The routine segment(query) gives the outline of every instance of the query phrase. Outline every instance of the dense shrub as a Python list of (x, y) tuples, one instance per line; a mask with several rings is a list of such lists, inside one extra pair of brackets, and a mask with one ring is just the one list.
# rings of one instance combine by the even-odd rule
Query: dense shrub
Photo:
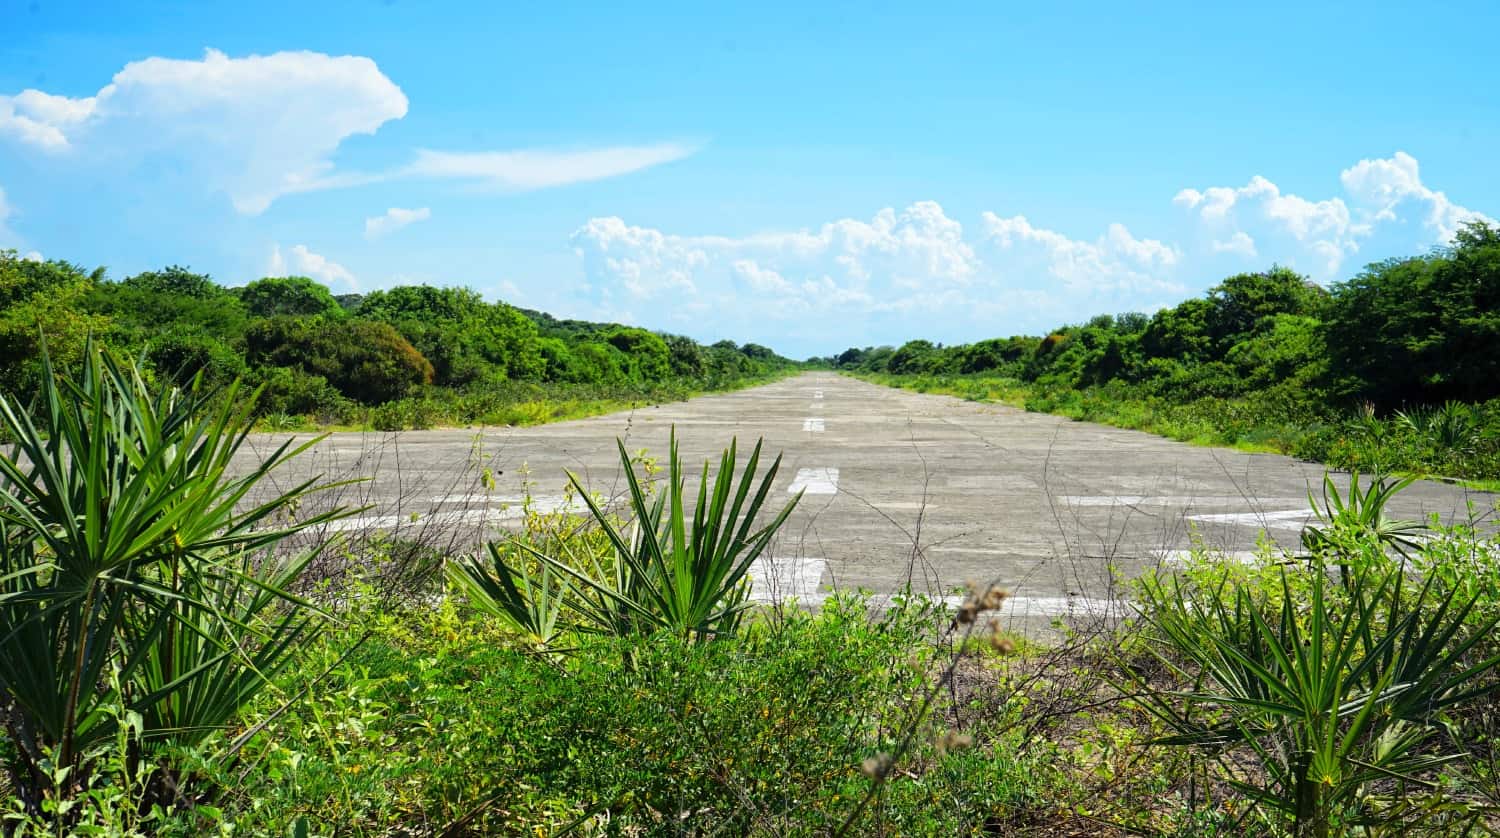
[(433, 366), (398, 332), (388, 324), (362, 320), (326, 321), (282, 317), (258, 321), (246, 332), (247, 354), (252, 364), (295, 368), (309, 374), (323, 377), (346, 397), (366, 403), (378, 403), (400, 398), (416, 386), (432, 383)]

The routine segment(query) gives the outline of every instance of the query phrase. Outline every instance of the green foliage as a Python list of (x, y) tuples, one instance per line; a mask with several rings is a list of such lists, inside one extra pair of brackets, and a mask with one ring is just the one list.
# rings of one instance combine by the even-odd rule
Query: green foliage
[(144, 356), (159, 378), (179, 386), (189, 386), (195, 377), (201, 375), (206, 383), (213, 386), (223, 386), (246, 375), (248, 370), (242, 356), (219, 340), (201, 332), (177, 328), (172, 328), (149, 340)]
[(208, 275), (195, 273), (185, 267), (173, 265), (158, 271), (149, 271), (134, 275), (123, 280), (120, 284), (127, 288), (157, 295), (180, 296), (209, 300), (224, 296), (224, 290), (215, 284)]
[(256, 280), (239, 289), (239, 297), (251, 316), (263, 318), (285, 316), (308, 317), (343, 315), (344, 311), (326, 287), (307, 277), (293, 276), (289, 277), (268, 277)]
[(1451, 248), (1429, 256), (1378, 263), (1347, 282), (1335, 287), (1328, 313), (1328, 342), (1332, 364), (1343, 391), (1386, 407), (1454, 399), (1475, 402), (1500, 397), (1500, 357), (1492, 350), (1500, 340), (1500, 230), (1484, 222), (1472, 222), (1460, 229)]
[(432, 383), (433, 367), (399, 332), (386, 323), (363, 320), (332, 320), (280, 317), (256, 322), (246, 334), (248, 362), (257, 365), (294, 368), (325, 379), (342, 394), (357, 401), (378, 403), (400, 398), (417, 386)]
[(403, 286), (367, 294), (360, 303), (359, 316), (393, 325), (433, 363), (439, 384), (466, 384), (491, 373), (510, 379), (539, 379), (544, 369), (535, 324), (510, 305), (485, 303), (477, 292), (462, 288), (436, 288), (425, 286)]
[(623, 528), (599, 506), (574, 474), (568, 474), (573, 489), (583, 500), (612, 549), (605, 563), (590, 552), (550, 555), (522, 540), (513, 543), (543, 567), (543, 574), (535, 580), (523, 562), (512, 568), (496, 545), (490, 545), (491, 569), (472, 559), (457, 561), (452, 573), (488, 612), (498, 614), (542, 642), (549, 640), (560, 609), (571, 615), (575, 630), (621, 637), (665, 631), (700, 641), (733, 634), (749, 604), (745, 577), (752, 562), (762, 555), (802, 495), (793, 498), (766, 525), (755, 528), (756, 519), (770, 494), (781, 461), (778, 455), (755, 486), (762, 443), (757, 442), (736, 484), (737, 442), (731, 442), (712, 478), (705, 462), (690, 520), (684, 494), (685, 479), (674, 430), (671, 437), (666, 491), (650, 498), (622, 441), (617, 441), (629, 489), (633, 523)]
[(70, 366), (80, 359), (89, 334), (109, 328), (109, 318), (83, 311), (83, 300), (95, 286), (95, 277), (85, 274), (75, 266), (61, 261), (38, 262), (20, 258), (14, 251), (0, 250), (0, 393), (35, 392), (40, 383), (44, 346), (58, 365)]
[(283, 445), (246, 473), (231, 477), (230, 465), (248, 433), (249, 406), (233, 384), (221, 399), (199, 388), (152, 394), (135, 369), (90, 346), (76, 380), (56, 377), (46, 364), (37, 414), (28, 414), (12, 399), (0, 396), (0, 420), (15, 445), (11, 454), (0, 456), (0, 679), (12, 756), (12, 786), (30, 815), (64, 817), (44, 804), (91, 792), (101, 756), (130, 725), (127, 772), (132, 783), (143, 772), (158, 799), (172, 805), (178, 780), (169, 763), (157, 761), (164, 749), (190, 747), (228, 722), (297, 656), (298, 646), (317, 632), (319, 617), (288, 591), (313, 554), (286, 556), (272, 551), (287, 536), (340, 514), (332, 511), (292, 525), (277, 520), (315, 487), (307, 482), (265, 496), (255, 492), (273, 469), (308, 446)]
[[(929, 641), (940, 617), (916, 601), (899, 605), (872, 621), (863, 600), (839, 597), (817, 615), (790, 612), (783, 621), (752, 622), (733, 640), (703, 644), (669, 633), (625, 639), (584, 638), (565, 659), (544, 658), (512, 645), (490, 620), (469, 620), (449, 606), (379, 615), (372, 637), (337, 664), (336, 642), (323, 652), (334, 675), (292, 711), (269, 720), (247, 746), (247, 759), (259, 769), (229, 787), (228, 818), (249, 834), (281, 834), (300, 817), (314, 834), (379, 835), (418, 824), (435, 834), (463, 820), (463, 834), (553, 834), (580, 820), (587, 832), (778, 834), (832, 831), (866, 783), (860, 762), (890, 745), (889, 735), (907, 716), (903, 698), (918, 689), (936, 650)], [(936, 765), (924, 780), (894, 782), (891, 794), (902, 798), (902, 817), (941, 835), (974, 830), (997, 807), (1025, 799), (1005, 789), (1034, 788), (1025, 764), (1004, 754), (935, 756), (928, 744), (922, 750)], [(987, 808), (933, 805), (932, 796), (991, 801)]]
[(619, 352), (624, 361), (628, 376), (634, 380), (643, 381), (659, 381), (671, 376), (672, 357), (665, 341), (659, 336), (638, 328), (618, 327), (603, 334), (604, 342)]
[[(1175, 732), (1160, 744), (1200, 748), (1219, 759), (1236, 748), (1246, 751), (1264, 773), (1247, 778), (1230, 770), (1228, 783), (1255, 802), (1283, 812), (1297, 835), (1322, 836), (1344, 833), (1353, 824), (1380, 822), (1399, 806), (1406, 791), (1432, 789), (1431, 773), (1459, 755), (1432, 751), (1446, 713), (1490, 689), (1490, 675), (1500, 658), (1475, 656), (1475, 648), (1495, 625), (1493, 617), (1471, 625), (1475, 600), (1409, 580), (1404, 565), (1387, 561), (1375, 540), (1345, 540), (1336, 545), (1341, 583), (1330, 580), (1329, 551), (1318, 551), (1307, 570), (1280, 569), (1281, 589), (1275, 597), (1223, 577), (1205, 584), (1177, 576), (1148, 578), (1141, 587), (1141, 610), (1161, 662), (1185, 688), (1177, 692), (1146, 688), (1146, 705)], [(1293, 594), (1293, 573), (1306, 574), (1305, 591)]]

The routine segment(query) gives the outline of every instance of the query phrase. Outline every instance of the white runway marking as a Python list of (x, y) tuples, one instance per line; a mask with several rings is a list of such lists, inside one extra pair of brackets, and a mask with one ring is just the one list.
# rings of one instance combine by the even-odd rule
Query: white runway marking
[(495, 526), (508, 521), (518, 520), (523, 514), (519, 508), (507, 509), (483, 509), (419, 514), (362, 516), (336, 520), (318, 529), (329, 532), (368, 531), (473, 525)]
[(824, 395), (822, 390), (814, 390), (812, 398), (815, 400), (819, 400), (823, 399)]
[[(341, 532), (465, 526), (497, 526), (523, 519), (525, 512), (524, 498), (520, 496), (454, 495), (433, 497), (432, 504), (461, 503), (474, 505), (489, 504), (488, 508), (361, 516), (337, 520), (317, 529), (329, 532)], [(532, 496), (530, 506), (532, 511), (541, 514), (582, 510), (582, 506), (576, 499), (571, 502), (563, 496)]]
[(819, 594), (818, 588), (826, 563), (824, 559), (810, 558), (774, 558), (760, 557), (752, 563), (748, 572), (751, 583), (750, 600), (757, 602), (768, 603), (779, 602), (794, 598), (802, 602), (810, 604), (821, 602), (824, 597)]
[(793, 494), (803, 490), (808, 494), (836, 494), (838, 490), (839, 470), (835, 468), (824, 468), (800, 468), (787, 492)]
[[(455, 504), (478, 505), (484, 504), (519, 509), (526, 503), (526, 497), (519, 495), (464, 494), (435, 496), (431, 498), (431, 504)], [(583, 507), (575, 498), (571, 501), (563, 495), (535, 495), (530, 497), (531, 508), (538, 512), (548, 513), (572, 509), (579, 509)]]
[[(1118, 599), (1101, 599), (1082, 596), (1028, 596), (1012, 595), (1006, 599), (998, 611), (999, 615), (1007, 617), (1057, 617), (1073, 615), (1098, 615), (1115, 612), (1123, 612), (1129, 607), (1129, 601)], [(945, 604), (955, 609), (963, 604), (965, 597), (949, 596), (942, 599)]]
[[(1211, 551), (1204, 551), (1204, 557), (1221, 557), (1227, 561), (1248, 565), (1255, 564), (1259, 556), (1257, 552), (1252, 550), (1236, 551)], [(1193, 550), (1152, 550), (1153, 556), (1165, 564), (1180, 565), (1189, 561), (1193, 556)]]
[(1286, 510), (1261, 512), (1198, 514), (1186, 516), (1191, 520), (1207, 523), (1221, 523), (1238, 526), (1295, 531), (1301, 531), (1307, 521), (1313, 517), (1312, 512), (1305, 510)]
[(804, 419), (803, 430), (809, 432), (820, 433), (825, 431), (825, 420), (822, 418), (808, 418)]

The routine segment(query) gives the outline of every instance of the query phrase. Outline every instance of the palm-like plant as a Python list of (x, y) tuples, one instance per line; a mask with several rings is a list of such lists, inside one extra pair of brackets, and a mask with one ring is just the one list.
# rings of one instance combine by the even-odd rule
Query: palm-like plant
[(1476, 600), (1436, 592), (1430, 580), (1414, 593), (1403, 565), (1386, 560), (1378, 543), (1366, 542), (1371, 554), (1343, 564), (1346, 574), (1342, 585), (1331, 582), (1327, 565), (1314, 557), (1308, 593), (1295, 595), (1286, 568), (1281, 568), (1281, 590), (1274, 596), (1240, 584), (1196, 585), (1172, 576), (1145, 582), (1140, 607), (1163, 663), (1193, 689), (1182, 692), (1146, 691), (1146, 705), (1176, 733), (1158, 740), (1162, 744), (1199, 747), (1217, 755), (1235, 748), (1247, 748), (1263, 771), (1260, 778), (1237, 776), (1230, 783), (1255, 801), (1281, 811), (1292, 821), (1296, 835), (1328, 836), (1340, 820), (1348, 825), (1376, 815), (1381, 783), (1393, 790), (1429, 787), (1428, 771), (1460, 756), (1426, 750), (1444, 710), (1491, 688), (1480, 683), (1500, 659), (1475, 660), (1474, 647), (1495, 627), (1495, 618), (1470, 620)]
[(1400, 492), (1416, 481), (1414, 475), (1396, 479), (1373, 478), (1367, 486), (1361, 487), (1359, 471), (1353, 471), (1347, 495), (1340, 493), (1330, 474), (1324, 475), (1323, 498), (1321, 503), (1309, 492), (1309, 502), (1319, 523), (1305, 528), (1302, 534), (1303, 545), (1312, 553), (1336, 552), (1345, 546), (1371, 540), (1404, 556), (1419, 548), (1419, 539), (1427, 528), (1419, 522), (1392, 518), (1387, 511), (1387, 504)]
[(45, 377), (34, 413), (25, 411), (12, 398), (0, 396), (0, 424), (14, 444), (0, 456), (0, 693), (8, 733), (18, 752), (14, 784), (34, 811), (43, 795), (65, 795), (89, 786), (96, 751), (113, 740), (121, 716), (138, 716), (144, 731), (131, 760), (134, 765), (166, 744), (192, 744), (226, 723), (276, 673), (294, 659), (299, 643), (317, 630), (319, 614), (287, 589), (313, 555), (279, 556), (271, 549), (290, 534), (345, 513), (336, 509), (293, 524), (273, 524), (282, 512), (316, 488), (312, 480), (264, 500), (255, 489), (271, 470), (316, 442), (286, 443), (242, 476), (231, 475), (231, 463), (249, 431), (253, 402), (234, 385), (218, 395), (195, 386), (153, 394), (136, 371), (91, 344), (75, 381), (62, 378), (44, 361)]
[(748, 603), (745, 577), (752, 562), (763, 554), (801, 497), (800, 493), (759, 529), (755, 523), (771, 491), (781, 461), (779, 455), (755, 486), (762, 445), (758, 440), (736, 482), (737, 440), (722, 454), (717, 472), (711, 475), (705, 462), (694, 506), (689, 510), (685, 495), (685, 479), (674, 428), (665, 490), (652, 496), (642, 484), (622, 443), (617, 443), (628, 484), (632, 523), (623, 527), (592, 498), (574, 473), (568, 477), (612, 548), (607, 562), (592, 554), (552, 556), (522, 541), (513, 542), (519, 553), (568, 582), (555, 597), (544, 578), (536, 581), (525, 567), (510, 567), (503, 552), (491, 544), (492, 572), (474, 560), (457, 562), (451, 571), (460, 581), (460, 586), (488, 610), (500, 613), (531, 634), (543, 607), (559, 602), (574, 618), (575, 629), (618, 636), (665, 630), (702, 640), (736, 631)]

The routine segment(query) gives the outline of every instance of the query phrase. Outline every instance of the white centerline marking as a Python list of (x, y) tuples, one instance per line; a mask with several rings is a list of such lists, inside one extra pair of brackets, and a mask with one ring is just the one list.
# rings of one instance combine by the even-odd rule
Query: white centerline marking
[(812, 397), (815, 400), (820, 400), (824, 398), (824, 394), (822, 390), (815, 390)]
[(838, 489), (839, 469), (823, 467), (799, 469), (792, 483), (788, 488), (788, 493), (794, 494), (800, 491), (804, 491), (808, 494), (837, 494)]
[(761, 557), (752, 562), (748, 574), (751, 584), (750, 600), (767, 604), (793, 598), (806, 603), (820, 602), (824, 598), (819, 595), (818, 588), (826, 564), (825, 560), (816, 558), (775, 558)]
[(825, 431), (825, 422), (823, 418), (806, 418), (803, 423), (803, 430), (809, 432), (820, 433)]

